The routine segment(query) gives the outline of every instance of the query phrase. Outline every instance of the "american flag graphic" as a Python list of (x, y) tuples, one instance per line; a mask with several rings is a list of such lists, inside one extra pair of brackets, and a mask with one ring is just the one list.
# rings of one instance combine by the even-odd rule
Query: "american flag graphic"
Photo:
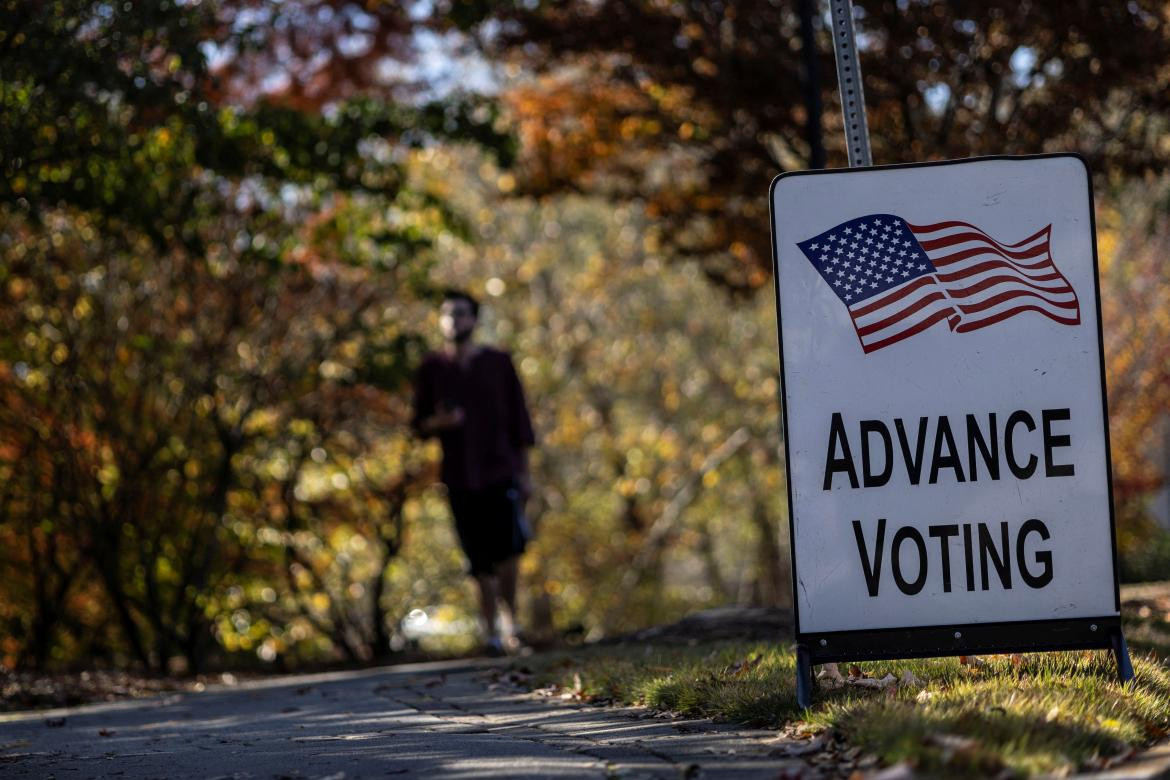
[(1051, 224), (1015, 244), (1003, 244), (970, 223), (954, 220), (916, 226), (893, 214), (873, 214), (847, 221), (797, 245), (849, 310), (864, 352), (869, 353), (911, 337), (942, 321), (954, 332), (970, 332), (1031, 310), (1062, 324), (1075, 325), (1081, 321), (1076, 292), (1054, 264), (1050, 251)]

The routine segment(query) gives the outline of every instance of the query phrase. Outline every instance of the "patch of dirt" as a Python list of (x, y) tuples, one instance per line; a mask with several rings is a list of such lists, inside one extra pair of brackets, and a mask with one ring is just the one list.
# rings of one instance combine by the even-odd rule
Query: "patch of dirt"
[(1121, 586), (1120, 590), (1123, 612), (1137, 615), (1144, 618), (1148, 614), (1139, 614), (1143, 609), (1157, 611), (1164, 613), (1170, 612), (1170, 582), (1153, 582), (1149, 583), (1128, 584)]
[(0, 712), (68, 707), (91, 703), (137, 698), (174, 691), (197, 692), (212, 684), (235, 684), (237, 676), (229, 673), (191, 677), (148, 676), (126, 671), (86, 671), (78, 673), (42, 673), (13, 671), (0, 667)]
[(604, 646), (617, 644), (651, 642), (662, 644), (694, 645), (707, 642), (728, 640), (747, 641), (791, 641), (794, 636), (792, 613), (790, 609), (762, 607), (721, 607), (691, 614), (672, 624), (644, 629), (629, 634), (602, 639), (595, 644)]

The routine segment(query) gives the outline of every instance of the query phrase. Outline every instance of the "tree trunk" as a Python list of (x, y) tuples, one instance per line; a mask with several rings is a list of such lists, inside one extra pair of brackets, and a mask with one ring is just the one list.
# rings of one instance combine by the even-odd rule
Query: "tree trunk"
[(756, 546), (757, 556), (757, 574), (760, 584), (760, 598), (764, 606), (779, 607), (791, 606), (791, 595), (790, 570), (786, 546), (781, 545), (777, 531), (777, 525), (770, 514), (761, 493), (757, 490), (751, 518), (759, 536), (759, 542)]

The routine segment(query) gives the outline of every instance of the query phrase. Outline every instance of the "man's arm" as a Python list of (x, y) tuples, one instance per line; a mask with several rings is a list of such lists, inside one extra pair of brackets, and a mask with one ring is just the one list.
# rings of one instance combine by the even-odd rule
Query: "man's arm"
[(432, 436), (442, 432), (460, 427), (464, 421), (465, 415), (461, 407), (450, 408), (440, 405), (440, 409), (433, 414), (420, 420), (415, 426), (416, 432), (425, 437)]
[(450, 408), (441, 402), (436, 402), (436, 392), (433, 373), (424, 362), (416, 377), (414, 391), (414, 410), (411, 426), (417, 435), (426, 438), (459, 427), (464, 422), (464, 412), (460, 407)]
[(519, 472), (516, 478), (517, 486), (520, 492), (522, 498), (526, 500), (531, 497), (533, 492), (531, 476), (529, 466), (528, 447), (521, 447), (519, 451)]

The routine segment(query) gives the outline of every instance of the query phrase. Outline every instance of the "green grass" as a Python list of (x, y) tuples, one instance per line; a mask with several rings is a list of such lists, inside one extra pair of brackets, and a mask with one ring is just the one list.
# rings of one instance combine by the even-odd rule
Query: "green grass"
[(794, 652), (765, 644), (730, 643), (689, 648), (645, 646), (589, 649), (568, 655), (534, 657), (535, 684), (574, 692), (585, 700), (641, 705), (658, 710), (773, 727), (799, 722), (808, 730), (828, 729), (844, 741), (888, 763), (907, 760), (927, 774), (985, 776), (1006, 770), (1017, 776), (1068, 772), (1146, 745), (1170, 731), (1170, 672), (1153, 657), (1134, 657), (1137, 679), (1129, 687), (1118, 684), (1112, 656), (1100, 651), (1029, 654), (1021, 657), (983, 656), (979, 665), (962, 665), (954, 658), (862, 663), (854, 671), (873, 679), (910, 672), (923, 683), (872, 690), (849, 685), (829, 691), (818, 688), (811, 711), (801, 712), (795, 701)]

